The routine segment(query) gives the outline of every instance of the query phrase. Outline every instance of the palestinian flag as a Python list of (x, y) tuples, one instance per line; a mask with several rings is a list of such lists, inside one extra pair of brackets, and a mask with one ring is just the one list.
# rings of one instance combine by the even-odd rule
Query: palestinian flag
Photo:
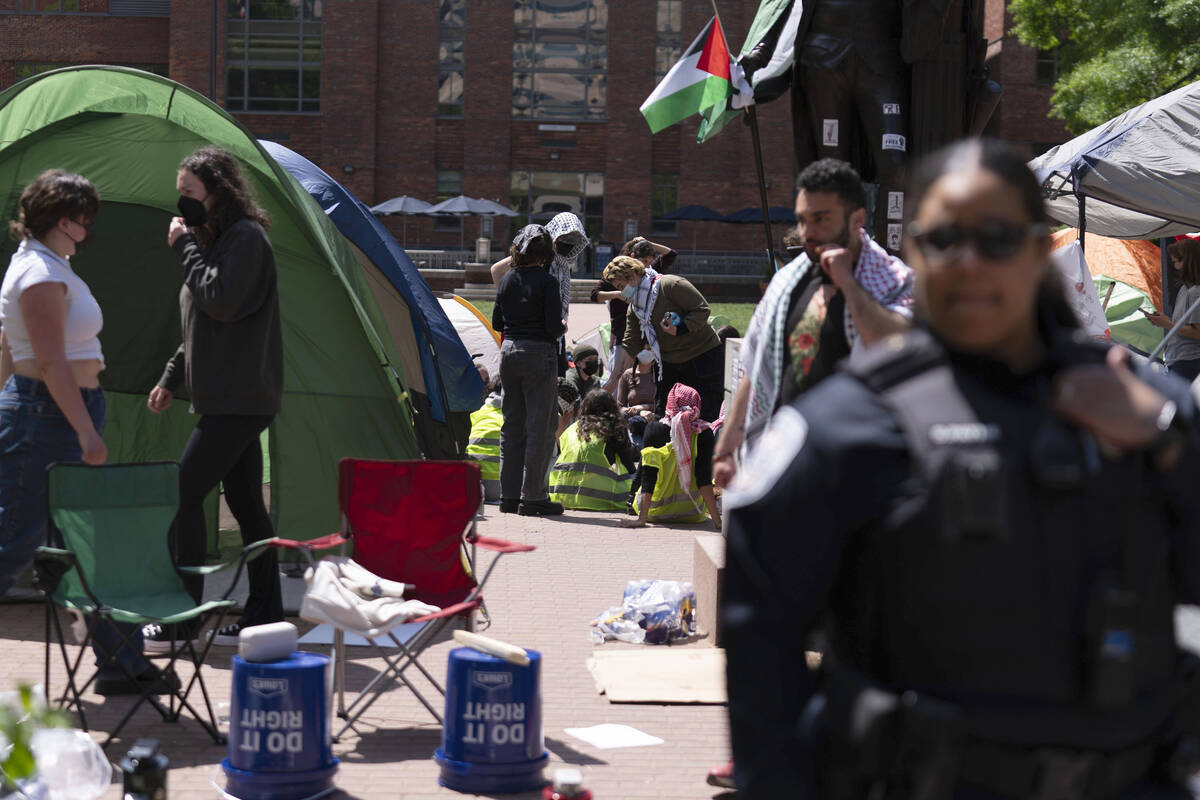
[(714, 16), (639, 109), (654, 133), (717, 104), (724, 104), (732, 92), (729, 52), (718, 19)]

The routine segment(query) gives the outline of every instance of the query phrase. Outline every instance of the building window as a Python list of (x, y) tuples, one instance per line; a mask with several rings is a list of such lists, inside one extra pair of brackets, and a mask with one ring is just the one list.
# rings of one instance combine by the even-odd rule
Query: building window
[(17, 13), (25, 12), (30, 13), (72, 13), (81, 11), (79, 0), (9, 0), (3, 4), (3, 10), (13, 11)]
[(438, 92), (437, 105), (437, 115), (444, 117), (461, 117), (463, 113), (465, 52), (465, 26), (466, 0), (439, 0)]
[(678, 236), (678, 223), (671, 220), (660, 220), (661, 216), (678, 208), (678, 174), (652, 174), (651, 218), (651, 234), (658, 236)]
[(226, 61), (226, 108), (232, 111), (315, 113), (320, 111), (322, 0), (227, 0), (228, 6)]
[[(14, 81), (20, 81), (53, 70), (73, 66), (71, 63), (57, 62), (14, 62)], [(121, 66), (134, 68), (160, 75), (168, 78), (168, 65), (160, 63), (119, 63), (111, 66)]]
[(682, 0), (656, 0), (655, 69), (655, 81), (660, 81), (680, 58), (682, 51)]
[(1035, 84), (1041, 86), (1052, 86), (1056, 83), (1058, 76), (1059, 59), (1057, 50), (1038, 50), (1035, 65)]
[[(458, 196), (462, 194), (462, 178), (463, 174), (461, 170), (438, 170), (436, 174), (436, 201), (440, 202)], [(434, 231), (460, 233), (463, 219), (459, 216), (440, 216), (434, 216)]]
[(557, 214), (566, 211), (572, 212), (582, 219), (589, 238), (596, 242), (602, 238), (604, 205), (604, 177), (602, 173), (547, 172), (537, 171), (513, 171), (511, 175), (511, 207), (520, 213), (513, 221), (514, 231), (530, 223), (544, 224)]
[(606, 113), (606, 84), (608, 25), (608, 0), (514, 0), (513, 88), (512, 115), (519, 118), (602, 119)]

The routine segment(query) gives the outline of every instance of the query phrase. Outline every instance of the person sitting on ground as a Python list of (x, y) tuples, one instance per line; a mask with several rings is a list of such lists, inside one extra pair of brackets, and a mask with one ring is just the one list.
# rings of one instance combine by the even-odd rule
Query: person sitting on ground
[(559, 438), (560, 454), (550, 476), (551, 500), (562, 504), (565, 508), (604, 511), (625, 510), (632, 484), (631, 475), (636, 468), (636, 458), (626, 423), (612, 395), (599, 388), (586, 394), (581, 404), (578, 418)]
[(588, 344), (577, 344), (572, 355), (572, 359), (574, 366), (566, 371), (565, 379), (575, 386), (581, 399), (593, 390), (602, 388), (603, 384), (599, 377), (603, 374), (603, 366), (600, 361), (598, 352), (595, 347)]
[(575, 385), (563, 378), (557, 378), (557, 394), (558, 422), (555, 436), (556, 440), (576, 419), (580, 403), (580, 395)]
[(626, 370), (620, 377), (616, 397), (620, 409), (628, 424), (635, 447), (640, 451), (646, 424), (654, 419), (654, 409), (657, 392), (657, 369), (652, 351), (647, 347), (638, 353), (635, 365)]
[(671, 388), (666, 403), (667, 413), (665, 421), (648, 423), (643, 442), (639, 480), (640, 488), (635, 502), (636, 520), (622, 519), (621, 527), (644, 527), (649, 522), (699, 523), (705, 520), (705, 510), (717, 530), (721, 526), (712, 483), (712, 457), (714, 438), (710, 425), (700, 417), (700, 395), (694, 388), (678, 383)]
[(466, 451), (468, 456), (480, 464), (485, 501), (497, 501), (501, 498), (500, 481), (500, 433), (503, 422), (502, 403), (502, 389), (500, 380), (498, 376), (488, 383), (487, 388), (488, 393), (482, 406), (470, 415), (471, 427)]

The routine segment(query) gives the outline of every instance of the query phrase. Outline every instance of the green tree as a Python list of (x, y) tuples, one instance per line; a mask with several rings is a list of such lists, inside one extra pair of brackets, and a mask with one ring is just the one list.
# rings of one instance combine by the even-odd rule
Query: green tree
[(1059, 75), (1053, 96), (1051, 115), (1063, 119), (1069, 131), (1079, 134), (1145, 101), (1200, 79), (1200, 41), (1195, 34), (1200, 28), (1200, 0), (1010, 0), (1009, 7), (1015, 22), (1013, 32), (1023, 44), (1045, 50), (1058, 49)]

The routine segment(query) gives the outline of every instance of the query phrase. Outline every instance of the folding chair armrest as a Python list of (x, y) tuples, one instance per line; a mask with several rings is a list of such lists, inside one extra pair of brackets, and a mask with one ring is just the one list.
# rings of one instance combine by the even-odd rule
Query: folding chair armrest
[(224, 562), (219, 564), (198, 566), (177, 566), (175, 570), (189, 575), (200, 576), (206, 576), (229, 568), (234, 565), (234, 562)]
[(408, 620), (409, 623), (421, 623), (438, 619), (454, 616), (479, 607), (482, 602), (481, 598), (477, 597), (473, 599), (461, 602), (442, 608), (438, 611)]
[(289, 540), (278, 537), (268, 540), (271, 546), (287, 549), (302, 550), (321, 550), (330, 549), (346, 544), (349, 540), (343, 533), (334, 533), (321, 537), (306, 541)]
[(35, 551), (35, 560), (56, 561), (60, 561), (66, 563), (74, 563), (76, 559), (75, 554), (69, 550), (47, 546), (38, 546)]
[(502, 553), (530, 552), (537, 549), (536, 546), (512, 542), (494, 537), (479, 536), (469, 537), (465, 540), (483, 549)]
[(81, 569), (75, 553), (66, 549), (40, 545), (34, 552), (34, 587), (48, 596), (56, 591), (63, 576), (72, 569), (76, 571), (82, 588), (85, 594), (98, 610), (107, 606), (95, 595)]

